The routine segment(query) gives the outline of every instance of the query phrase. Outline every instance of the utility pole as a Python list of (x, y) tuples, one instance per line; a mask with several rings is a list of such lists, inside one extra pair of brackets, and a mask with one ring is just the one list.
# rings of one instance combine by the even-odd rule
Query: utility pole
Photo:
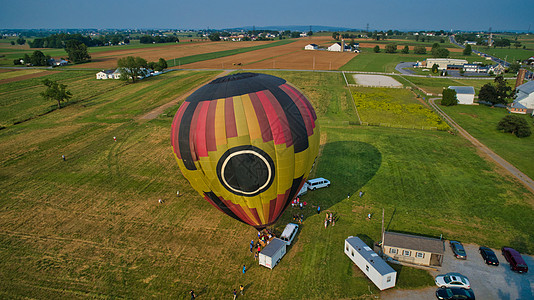
[(382, 216), (382, 229), (381, 229), (382, 249), (383, 249), (385, 233), (384, 224), (384, 217), (385, 211), (383, 207)]
[(368, 34), (369, 30), (369, 23), (367, 23), (366, 26), (366, 36)]

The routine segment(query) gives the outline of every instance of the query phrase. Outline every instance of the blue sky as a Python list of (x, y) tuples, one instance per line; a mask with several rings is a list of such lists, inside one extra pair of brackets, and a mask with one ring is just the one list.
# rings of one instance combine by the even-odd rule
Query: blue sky
[(528, 31), (529, 24), (534, 32), (534, 0), (499, 1), (495, 0), (374, 0), (361, 1), (357, 0), (310, 0), (304, 1), (272, 0), (268, 1), (240, 0), (218, 1), (210, 0), (38, 0), (0, 0), (0, 29), (60, 28), (139, 28), (218, 29), (247, 26), (312, 25), (334, 26), (365, 29), (367, 22), (371, 30), (385, 30), (389, 29), (408, 30), (487, 30), (491, 26), (494, 31), (515, 30)]

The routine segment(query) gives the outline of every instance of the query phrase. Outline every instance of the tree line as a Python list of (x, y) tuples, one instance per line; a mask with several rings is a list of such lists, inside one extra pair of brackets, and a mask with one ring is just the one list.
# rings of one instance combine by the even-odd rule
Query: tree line
[(140, 43), (143, 44), (163, 43), (179, 42), (179, 41), (178, 37), (174, 36), (157, 36), (145, 35), (141, 37), (140, 38)]

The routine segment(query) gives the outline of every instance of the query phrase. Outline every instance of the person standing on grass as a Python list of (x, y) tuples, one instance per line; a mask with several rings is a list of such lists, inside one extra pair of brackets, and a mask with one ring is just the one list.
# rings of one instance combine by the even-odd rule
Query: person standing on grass
[(235, 300), (237, 297), (237, 292), (235, 288), (233, 291), (233, 299)]
[(360, 199), (363, 195), (363, 191), (360, 191), (359, 194)]
[(351, 198), (350, 197), (350, 193), (347, 194), (347, 199)]
[(317, 209), (317, 214), (319, 214), (321, 209), (319, 205)]
[(245, 294), (243, 294), (244, 290), (244, 286), (242, 285), (240, 285), (240, 294), (243, 295)]
[(194, 292), (194, 290), (191, 290), (190, 292), (191, 300), (193, 300), (197, 297), (196, 296)]
[(66, 159), (65, 155), (62, 155), (62, 156), (63, 161), (67, 160)]
[(242, 268), (242, 272), (244, 275), (246, 271), (246, 267), (244, 264)]
[(254, 257), (255, 260), (259, 259), (258, 258), (258, 252), (255, 252)]
[(254, 242), (255, 241), (251, 240), (250, 245), (250, 251), (252, 254), (253, 250)]

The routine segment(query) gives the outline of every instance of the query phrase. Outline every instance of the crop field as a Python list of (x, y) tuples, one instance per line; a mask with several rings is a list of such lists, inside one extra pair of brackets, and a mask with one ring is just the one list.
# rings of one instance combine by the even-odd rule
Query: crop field
[(304, 50), (304, 46), (311, 43), (331, 45), (329, 37), (311, 37), (311, 38), (299, 39), (292, 43), (271, 48), (258, 50), (241, 54), (189, 64), (183, 67), (196, 69), (229, 68), (238, 68), (235, 64), (240, 64), (243, 68), (250, 69), (271, 69), (324, 70), (336, 70), (358, 54), (347, 52), (343, 53), (337, 52)]
[[(494, 80), (490, 79), (466, 79), (438, 78), (411, 77), (406, 76), (405, 78), (421, 88), (427, 92), (434, 94), (441, 94), (444, 88), (451, 86), (473, 86), (475, 90), (475, 94), (478, 95), (479, 90), (484, 84), (489, 83), (493, 83)], [(513, 89), (515, 85), (515, 79), (509, 79), (505, 81)]]
[[(496, 128), (499, 121), (510, 113), (504, 108), (500, 108), (496, 107), (492, 108), (484, 105), (475, 106), (465, 105), (458, 105), (449, 107), (441, 107), (442, 109), (473, 136), (506, 160), (515, 166), (529, 177), (534, 179), (534, 161), (525, 158), (534, 157), (534, 136), (523, 138), (518, 138), (514, 135), (500, 132)], [(531, 117), (524, 115), (518, 115), (525, 118), (530, 125), (533, 133), (534, 131), (534, 125)]]
[[(52, 75), (58, 80), (72, 80), (90, 90), (91, 97), (83, 97), (70, 105), (0, 131), (0, 279), (0, 298), (76, 299), (81, 298), (142, 298), (189, 299), (188, 291), (193, 288), (200, 299), (230, 298), (234, 288), (245, 285), (245, 297), (261, 299), (370, 299), (381, 293), (343, 253), (343, 240), (350, 235), (359, 236), (370, 245), (380, 239), (381, 213), (384, 208), (388, 230), (456, 239), (466, 243), (480, 243), (496, 248), (507, 245), (527, 253), (534, 253), (534, 235), (530, 222), (534, 207), (534, 196), (517, 183), (498, 173), (494, 165), (480, 157), (469, 143), (461, 137), (444, 132), (348, 125), (357, 118), (350, 97), (340, 73), (268, 71), (289, 80), (308, 96), (316, 109), (321, 129), (321, 153), (311, 175), (332, 180), (332, 187), (305, 194), (301, 199), (309, 204), (302, 210), (290, 207), (273, 228), (278, 233), (296, 212), (305, 216), (301, 229), (285, 257), (273, 270), (258, 266), (248, 249), (249, 241), (257, 236), (255, 230), (224, 215), (197, 194), (181, 174), (172, 154), (169, 138), (174, 107), (153, 120), (139, 120), (140, 115), (174, 99), (219, 73), (174, 71), (133, 84), (114, 83), (114, 88), (101, 87), (84, 72)], [(432, 277), (424, 270), (396, 266), (399, 272), (397, 288), (410, 289), (434, 285)], [(324, 215), (315, 213), (317, 205), (339, 217), (334, 227), (323, 228)], [(32, 89), (34, 79), (0, 85), (1, 92), (15, 90), (12, 85)], [(240, 272), (243, 263), (248, 267), (245, 275)], [(356, 195), (361, 189), (365, 194), (361, 198)], [(373, 214), (371, 221), (366, 219), (368, 212)], [(21, 114), (29, 107), (20, 107)]]
[(396, 127), (433, 129), (446, 130), (451, 129), (444, 120), (429, 108), (424, 106), (421, 102), (416, 99), (414, 94), (408, 89), (375, 88), (363, 87), (357, 87), (351, 88), (355, 102), (357, 108), (362, 122), (372, 125), (379, 125)]
[(525, 60), (534, 55), (534, 49), (530, 48), (531, 49), (513, 48), (490, 48), (479, 46), (475, 46), (477, 47), (473, 47), (473, 50), (477, 50), (482, 52), (499, 58), (507, 61), (508, 62), (513, 62), (517, 60), (521, 60), (521, 61)]

